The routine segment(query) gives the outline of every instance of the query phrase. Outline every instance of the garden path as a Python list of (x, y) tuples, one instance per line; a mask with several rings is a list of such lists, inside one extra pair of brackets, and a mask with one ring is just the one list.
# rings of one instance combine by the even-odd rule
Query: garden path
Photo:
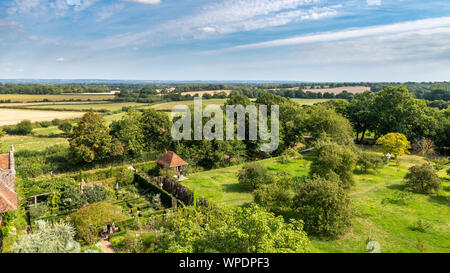
[(102, 238), (101, 241), (102, 246), (104, 253), (115, 253), (115, 252), (110, 242)]

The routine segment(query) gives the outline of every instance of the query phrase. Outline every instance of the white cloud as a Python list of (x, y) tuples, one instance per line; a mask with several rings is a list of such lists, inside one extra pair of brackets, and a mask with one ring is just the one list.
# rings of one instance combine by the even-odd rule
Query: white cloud
[(56, 62), (63, 62), (66, 60), (62, 57), (60, 57), (56, 59)]
[(366, 3), (367, 1), (367, 5), (371, 6), (373, 5), (377, 5), (377, 6), (381, 5), (381, 0), (367, 0)]
[(144, 4), (148, 4), (155, 5), (161, 3), (161, 0), (123, 0), (121, 1), (132, 2)]
[(145, 42), (148, 46), (170, 40), (179, 40), (189, 38), (203, 39), (213, 35), (218, 35), (238, 32), (255, 30), (285, 25), (290, 23), (308, 20), (316, 20), (337, 15), (337, 10), (341, 8), (341, 5), (324, 6), (318, 7), (315, 5), (321, 2), (320, 0), (227, 0), (219, 3), (212, 1), (207, 5), (202, 7), (196, 12), (190, 15), (168, 21), (144, 31), (124, 33), (108, 37), (95, 41), (92, 45), (92, 50), (97, 50), (117, 48), (128, 46), (134, 46)]
[(98, 18), (97, 21), (101, 21), (107, 19), (120, 12), (124, 7), (124, 5), (122, 4), (112, 4), (114, 5), (105, 6), (101, 8), (97, 14), (98, 14)]
[(365, 37), (376, 37), (382, 35), (395, 35), (408, 33), (431, 32), (441, 29), (441, 28), (450, 29), (450, 17), (441, 17), (439, 18), (427, 19), (394, 24), (360, 28), (349, 29), (335, 32), (330, 32), (307, 35), (275, 40), (257, 43), (242, 45), (230, 48), (228, 49), (241, 49), (262, 48), (312, 43), (338, 41), (342, 40), (355, 39)]

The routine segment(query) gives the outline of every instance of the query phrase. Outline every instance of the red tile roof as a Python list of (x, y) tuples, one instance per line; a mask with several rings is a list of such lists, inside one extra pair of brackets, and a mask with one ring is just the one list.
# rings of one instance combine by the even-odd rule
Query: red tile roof
[(7, 187), (4, 184), (0, 183), (0, 213), (1, 213), (13, 210), (17, 210), (18, 204), (18, 195)]
[(9, 154), (0, 154), (0, 169), (7, 170), (5, 169), (9, 169)]
[(166, 167), (172, 168), (180, 166), (187, 165), (188, 163), (186, 162), (178, 156), (178, 155), (171, 151), (168, 152), (157, 160), (156, 163), (157, 163)]

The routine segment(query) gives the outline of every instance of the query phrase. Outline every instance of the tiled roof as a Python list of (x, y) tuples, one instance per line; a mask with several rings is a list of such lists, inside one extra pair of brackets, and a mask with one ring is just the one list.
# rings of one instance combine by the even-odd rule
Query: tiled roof
[(9, 169), (9, 154), (0, 154), (0, 169), (7, 170), (5, 169)]
[(1, 213), (13, 210), (17, 210), (18, 202), (18, 198), (17, 193), (16, 193), (12, 191), (4, 185), (5, 184), (0, 183), (0, 213)]
[(186, 162), (178, 156), (178, 155), (171, 151), (169, 151), (157, 160), (156, 163), (157, 163), (166, 167), (167, 167), (171, 168), (181, 166), (189, 164)]

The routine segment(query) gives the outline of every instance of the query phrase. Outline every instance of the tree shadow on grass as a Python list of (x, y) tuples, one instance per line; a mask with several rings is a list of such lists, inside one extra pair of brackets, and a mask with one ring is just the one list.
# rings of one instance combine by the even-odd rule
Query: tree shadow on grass
[(246, 192), (246, 191), (240, 184), (236, 183), (231, 183), (229, 184), (223, 184), (222, 187), (225, 193), (226, 192)]
[(437, 195), (432, 195), (434, 196), (430, 196), (428, 200), (431, 202), (445, 205), (450, 206), (450, 201), (448, 197), (447, 196)]
[(405, 190), (406, 186), (403, 184), (391, 184), (393, 185), (388, 185), (387, 188), (395, 190), (399, 190), (401, 191)]

